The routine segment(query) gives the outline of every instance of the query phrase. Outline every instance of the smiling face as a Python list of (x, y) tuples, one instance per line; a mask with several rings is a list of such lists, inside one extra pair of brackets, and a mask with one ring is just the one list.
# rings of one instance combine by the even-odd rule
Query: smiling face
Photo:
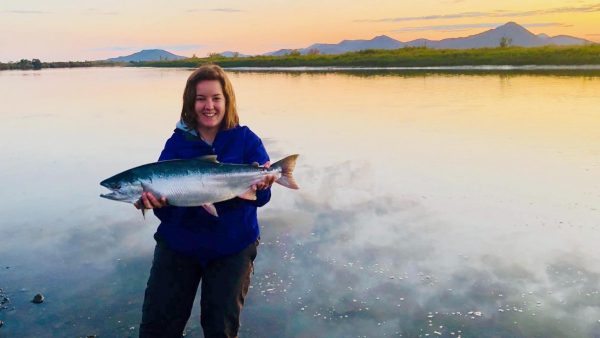
[(217, 80), (204, 80), (196, 83), (196, 93), (194, 109), (195, 113), (198, 131), (203, 130), (207, 131), (212, 130), (219, 130), (226, 111), (226, 100), (220, 82)]
[[(205, 64), (196, 69), (187, 79), (183, 95), (183, 103), (181, 113), (181, 120), (188, 127), (199, 132), (204, 130), (204, 136), (210, 138), (211, 134), (216, 134), (219, 130), (235, 128), (239, 125), (239, 118), (237, 113), (235, 96), (232, 84), (223, 69), (217, 65), (211, 64)], [(213, 116), (210, 110), (214, 110), (216, 114)], [(202, 111), (208, 109), (205, 115)], [(213, 96), (220, 93), (219, 97)], [(210, 102), (206, 101), (211, 98)], [(213, 107), (209, 107), (212, 103)]]

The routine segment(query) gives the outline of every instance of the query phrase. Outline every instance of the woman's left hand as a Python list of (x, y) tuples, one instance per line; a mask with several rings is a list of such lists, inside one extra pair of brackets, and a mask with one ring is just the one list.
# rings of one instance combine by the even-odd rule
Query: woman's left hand
[[(253, 184), (253, 189), (256, 190), (264, 190), (270, 188), (277, 178), (276, 175), (267, 175), (263, 181), (254, 185)], [(270, 160), (261, 166), (268, 169), (270, 166)]]

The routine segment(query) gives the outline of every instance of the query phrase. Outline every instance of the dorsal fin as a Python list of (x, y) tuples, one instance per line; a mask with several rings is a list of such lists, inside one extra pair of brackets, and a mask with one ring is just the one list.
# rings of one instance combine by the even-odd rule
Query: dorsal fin
[(198, 160), (207, 161), (205, 162), (220, 163), (217, 160), (217, 155), (206, 155), (197, 158)]

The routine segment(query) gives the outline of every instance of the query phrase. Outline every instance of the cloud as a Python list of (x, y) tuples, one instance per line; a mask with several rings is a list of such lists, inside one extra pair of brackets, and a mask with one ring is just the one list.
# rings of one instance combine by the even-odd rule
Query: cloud
[[(459, 31), (472, 29), (477, 28), (495, 28), (504, 24), (496, 22), (497, 23), (489, 23), (467, 24), (443, 25), (418, 26), (412, 27), (405, 27), (393, 30), (393, 32), (404, 32), (427, 31)], [(551, 27), (555, 26), (564, 27), (569, 26), (562, 23), (533, 23), (531, 24), (523, 24), (523, 26), (528, 27)]]
[(246, 12), (246, 10), (237, 9), (231, 8), (214, 8), (210, 9), (190, 9), (185, 12), (192, 13), (205, 11), (218, 12), (231, 13), (235, 13)]
[(502, 25), (502, 23), (481, 23), (479, 24), (467, 24), (445, 25), (435, 25), (425, 26), (405, 27), (393, 30), (393, 32), (404, 32), (427, 31), (455, 31), (466, 30), (476, 28), (494, 28), (498, 26)]
[(92, 15), (118, 15), (118, 12), (116, 11), (107, 11), (101, 10), (94, 8), (89, 8), (85, 13), (85, 14)]
[(13, 14), (49, 14), (51, 13), (46, 11), (30, 10), (6, 10), (2, 12)]
[(417, 16), (374, 19), (368, 19), (356, 20), (356, 22), (394, 22), (419, 21), (464, 18), (487, 17), (522, 17), (543, 15), (552, 14), (575, 13), (587, 13), (600, 12), (600, 4), (589, 5), (576, 7), (560, 7), (547, 9), (526, 11), (515, 11), (499, 10), (483, 12), (464, 12), (442, 15)]
[(90, 50), (95, 51), (130, 51), (134, 50), (134, 47), (118, 46), (109, 46), (107, 47), (100, 47), (92, 49)]
[(228, 8), (215, 8), (213, 9), (209, 9), (209, 11), (222, 12), (234, 13), (239, 12), (246, 12), (243, 10)]
[(206, 46), (199, 44), (176, 44), (174, 45), (158, 45), (146, 46), (148, 45), (140, 46), (112, 46), (102, 47), (91, 49), (94, 51), (106, 51), (127, 52), (137, 52), (141, 50), (150, 49), (161, 49), (169, 51), (184, 51), (197, 50)]
[[(347, 161), (327, 166), (309, 166), (301, 163), (297, 174), (303, 190), (293, 192), (274, 189), (274, 198), (266, 208), (260, 211), (261, 239), (250, 291), (244, 309), (240, 335), (246, 337), (357, 337), (416, 336), (443, 337), (594, 337), (599, 335), (600, 297), (598, 287), (600, 272), (595, 257), (587, 251), (579, 254), (553, 250), (547, 239), (563, 233), (539, 232), (512, 234), (505, 229), (449, 223), (421, 202), (419, 197), (378, 191), (374, 186), (373, 167), (369, 162)], [(15, 228), (22, 236), (6, 233), (13, 248), (2, 247), (2, 254), (31, 256), (28, 261), (8, 269), (8, 289), (31, 288), (34, 280), (56, 306), (50, 316), (23, 316), (20, 323), (28, 336), (39, 336), (50, 330), (53, 335), (74, 336), (84, 332), (98, 332), (106, 336), (131, 336), (130, 327), (139, 324), (142, 296), (152, 256), (152, 237), (157, 221), (153, 218), (143, 219), (131, 209), (131, 217), (115, 220), (108, 216), (87, 221), (61, 232), (51, 228), (52, 237), (42, 244), (38, 238), (31, 238), (31, 229)], [(24, 325), (36, 320), (51, 318), (60, 318), (57, 324), (81, 321), (79, 325)], [(188, 327), (189, 336), (201, 335), (196, 306)], [(10, 297), (18, 301), (17, 310), (26, 309), (25, 293), (15, 293)], [(16, 273), (27, 274), (19, 283), (9, 284)], [(121, 324), (105, 321), (111, 316), (117, 316)], [(523, 248), (522, 237), (532, 246)]]
[(553, 22), (548, 22), (550, 23), (535, 23), (523, 24), (523, 26), (528, 27), (571, 27), (574, 25), (569, 24)]
[(187, 51), (200, 49), (205, 47), (205, 45), (197, 44), (176, 44), (174, 45), (163, 45), (156, 47), (158, 48), (167, 50), (182, 51)]
[(600, 312), (597, 287), (600, 275), (590, 257), (568, 254), (548, 255), (548, 249), (528, 250), (528, 254), (537, 256), (530, 261), (512, 251), (492, 247), (501, 245), (491, 232), (465, 231), (448, 224), (414, 198), (398, 195), (386, 195), (369, 188), (371, 168), (366, 164), (348, 162), (315, 171), (304, 168), (302, 181), (311, 183), (292, 203), (280, 201), (282, 196), (277, 196), (274, 207), (261, 216), (262, 238), (250, 295), (245, 312), (246, 323), (241, 333), (245, 336), (309, 337), (327, 335), (331, 337), (370, 336), (458, 336), (461, 332), (476, 337), (490, 337), (490, 332), (509, 337), (565, 337), (594, 336), (598, 331), (596, 319)]

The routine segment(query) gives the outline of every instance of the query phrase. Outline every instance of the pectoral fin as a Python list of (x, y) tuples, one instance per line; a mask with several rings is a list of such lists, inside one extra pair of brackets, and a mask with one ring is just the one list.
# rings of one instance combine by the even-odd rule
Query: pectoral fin
[(249, 190), (238, 196), (240, 198), (253, 201), (257, 199), (256, 192), (254, 189), (249, 189)]
[(217, 155), (206, 155), (204, 156), (199, 157), (196, 159), (202, 160), (207, 162), (218, 163), (220, 163), (217, 160)]
[(142, 201), (142, 200), (141, 196), (134, 204), (134, 205), (138, 205), (140, 206), (140, 210), (144, 219), (145, 219), (145, 212), (146, 210)]
[(210, 214), (216, 217), (218, 217), (218, 214), (216, 209), (214, 205), (212, 204), (203, 204), (202, 207)]

